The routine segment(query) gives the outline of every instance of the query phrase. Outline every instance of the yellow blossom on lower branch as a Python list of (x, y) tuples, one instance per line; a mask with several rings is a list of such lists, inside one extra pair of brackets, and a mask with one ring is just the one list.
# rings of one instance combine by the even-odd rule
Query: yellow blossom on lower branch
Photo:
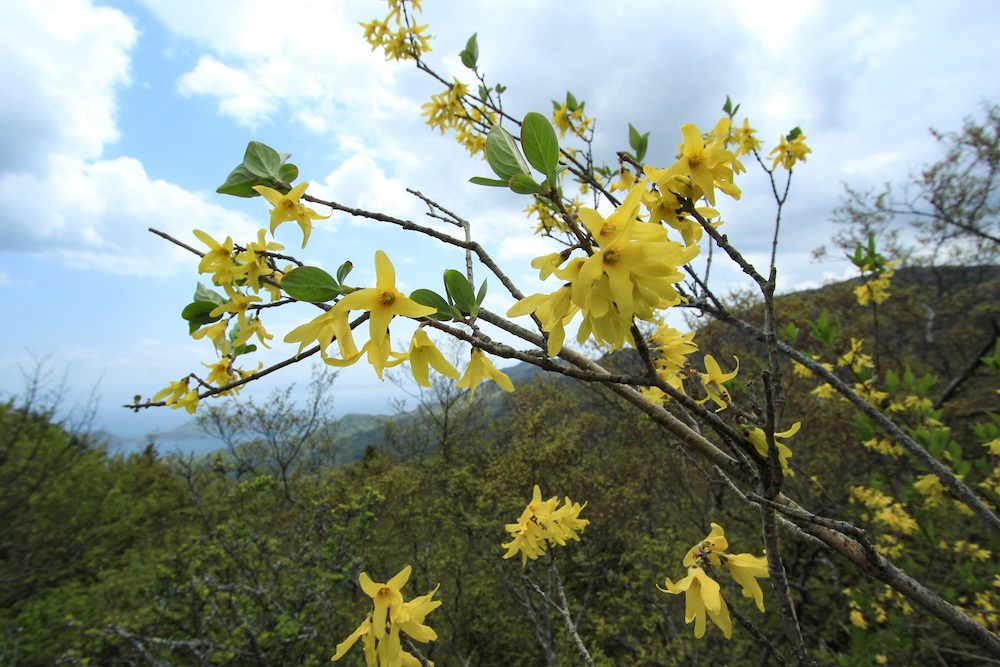
[(470, 361), (463, 375), (455, 385), (460, 388), (469, 388), (472, 395), (484, 379), (490, 379), (494, 381), (503, 389), (508, 392), (513, 392), (514, 388), (510, 378), (496, 367), (481, 349), (473, 348), (471, 354)]
[(193, 390), (189, 389), (189, 384), (190, 378), (185, 378), (184, 380), (170, 383), (168, 387), (155, 394), (151, 399), (154, 401), (164, 400), (166, 405), (174, 409), (184, 408), (189, 414), (193, 414), (197, 409), (199, 398), (197, 390)]
[(746, 553), (738, 554), (725, 553), (730, 546), (720, 524), (712, 523), (712, 530), (708, 536), (689, 549), (682, 562), (688, 569), (688, 575), (675, 583), (667, 577), (664, 588), (657, 586), (662, 592), (673, 594), (686, 593), (685, 623), (695, 622), (694, 634), (697, 639), (705, 635), (706, 618), (711, 619), (723, 632), (727, 639), (732, 637), (732, 621), (719, 584), (710, 576), (717, 567), (725, 567), (733, 578), (742, 588), (742, 596), (752, 598), (760, 611), (764, 612), (763, 593), (757, 579), (769, 577), (766, 557)]
[(667, 578), (665, 582), (666, 589), (658, 587), (662, 591), (673, 594), (685, 593), (685, 623), (695, 622), (694, 634), (696, 638), (704, 637), (706, 626), (706, 616), (712, 620), (723, 632), (728, 640), (732, 635), (732, 621), (725, 601), (722, 597), (720, 585), (708, 576), (699, 566), (691, 566), (688, 571), (688, 576), (680, 580), (676, 584)]
[(400, 589), (408, 582), (412, 567), (408, 565), (386, 583), (375, 583), (364, 571), (358, 579), (364, 592), (372, 598), (372, 607), (356, 630), (346, 639), (337, 646), (333, 661), (341, 659), (360, 638), (363, 642), (367, 667), (404, 667), (416, 666), (421, 663), (412, 655), (402, 650), (400, 632), (415, 641), (423, 643), (437, 639), (437, 633), (424, 623), (425, 616), (441, 605), (441, 601), (432, 599), (438, 588), (423, 596), (405, 602)]
[(560, 508), (558, 498), (554, 496), (547, 500), (542, 500), (540, 486), (534, 485), (532, 498), (515, 524), (506, 524), (506, 530), (514, 537), (511, 541), (502, 545), (507, 551), (503, 558), (510, 558), (520, 552), (522, 557), (522, 567), (528, 559), (536, 560), (551, 545), (565, 546), (568, 540), (579, 540), (579, 533), (589, 524), (589, 520), (579, 518), (579, 514), (586, 505), (572, 502), (567, 496), (564, 500), (564, 504)]

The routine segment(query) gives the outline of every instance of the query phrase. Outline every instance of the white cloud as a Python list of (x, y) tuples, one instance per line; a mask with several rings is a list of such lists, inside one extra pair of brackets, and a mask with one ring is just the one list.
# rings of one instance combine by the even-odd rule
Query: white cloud
[(82, 158), (99, 157), (104, 146), (119, 137), (115, 122), (115, 91), (129, 82), (129, 51), (137, 39), (137, 30), (121, 12), (107, 7), (94, 7), (87, 0), (55, 0), (45, 3), (6, 3), (0, 29), (0, 85), (5, 92), (0, 107), (0, 173), (16, 171), (34, 171), (45, 166), (47, 156), (55, 152)]
[[(210, 52), (200, 57), (196, 66), (179, 78), (178, 89), (182, 94), (217, 97), (219, 112), (252, 129), (284, 112), (315, 132), (356, 127), (401, 106), (391, 89), (394, 68), (386, 66), (363, 40), (352, 9), (365, 7), (374, 14), (383, 10), (376, 6), (353, 3), (298, 2), (276, 11), (275, 3), (256, 0), (202, 2), (146, 0), (145, 4), (175, 35), (193, 40)], [(354, 13), (365, 17), (366, 9), (359, 9)]]
[(207, 202), (204, 196), (148, 176), (141, 162), (133, 158), (101, 159), (106, 147), (120, 137), (115, 117), (117, 93), (129, 83), (130, 53), (139, 33), (129, 19), (116, 9), (95, 6), (83, 0), (58, 0), (50, 3), (18, 3), (5, 10), (5, 20), (0, 26), (0, 84), (8, 93), (0, 107), (0, 200), (23, 204), (5, 207), (0, 216), (5, 234), (4, 250), (49, 258), (70, 267), (134, 275), (166, 276), (182, 266), (190, 270), (191, 254), (152, 236), (146, 229), (151, 226), (190, 242), (192, 226), (214, 233), (251, 233), (255, 230), (246, 217)]
[(203, 195), (190, 192), (164, 181), (150, 179), (139, 161), (129, 157), (91, 162), (63, 157), (55, 160), (51, 169), (43, 176), (21, 174), (0, 178), (0, 201), (24, 201), (26, 192), (44, 192), (46, 196), (31, 200), (31, 208), (22, 208), (5, 223), (5, 249), (54, 258), (69, 266), (123, 274), (164, 276), (183, 266), (189, 270), (193, 255), (151, 235), (146, 229), (153, 227), (190, 244), (200, 246), (191, 235), (191, 228), (199, 228), (217, 236), (234, 235), (238, 243), (252, 237), (258, 227), (248, 217), (207, 202)]

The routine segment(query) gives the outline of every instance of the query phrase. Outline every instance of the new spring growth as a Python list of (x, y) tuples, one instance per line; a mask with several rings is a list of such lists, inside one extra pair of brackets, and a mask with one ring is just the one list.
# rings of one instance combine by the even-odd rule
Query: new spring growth
[(721, 586), (712, 577), (716, 568), (724, 566), (733, 578), (742, 588), (743, 596), (753, 598), (759, 610), (764, 612), (763, 593), (757, 579), (769, 576), (765, 557), (752, 555), (748, 553), (738, 554), (725, 553), (729, 546), (722, 527), (712, 522), (712, 531), (707, 537), (689, 549), (682, 562), (688, 569), (688, 575), (675, 583), (667, 577), (664, 588), (657, 586), (663, 592), (673, 594), (685, 593), (685, 623), (695, 622), (694, 633), (696, 638), (704, 637), (706, 626), (706, 617), (721, 629), (727, 639), (732, 637), (732, 622), (726, 602), (721, 593)]
[(502, 545), (507, 551), (503, 558), (510, 558), (520, 552), (523, 566), (529, 558), (534, 560), (544, 553), (549, 546), (555, 545), (564, 546), (570, 539), (579, 540), (579, 533), (589, 524), (589, 520), (579, 518), (579, 514), (586, 505), (572, 502), (567, 496), (561, 508), (556, 495), (543, 502), (539, 485), (534, 485), (532, 500), (528, 504), (516, 523), (506, 524), (506, 529), (513, 537), (511, 541)]

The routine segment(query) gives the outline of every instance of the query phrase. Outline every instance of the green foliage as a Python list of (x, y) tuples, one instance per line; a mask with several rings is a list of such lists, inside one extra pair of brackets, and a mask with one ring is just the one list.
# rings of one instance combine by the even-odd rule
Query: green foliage
[(189, 323), (189, 333), (196, 331), (203, 326), (217, 321), (222, 318), (222, 314), (212, 316), (211, 312), (217, 307), (226, 303), (227, 299), (202, 284), (198, 283), (192, 302), (185, 306), (180, 316)]
[(342, 285), (332, 276), (318, 267), (305, 266), (293, 269), (284, 275), (281, 282), (283, 290), (291, 297), (298, 300), (313, 303), (322, 303), (334, 300), (338, 296), (350, 292), (351, 288)]
[(536, 112), (529, 112), (524, 118), (521, 127), (521, 144), (528, 162), (545, 176), (550, 184), (554, 185), (556, 181), (556, 174), (559, 158), (559, 150), (558, 139), (554, 129), (546, 117)]
[(291, 156), (286, 153), (280, 153), (260, 142), (250, 141), (246, 149), (243, 162), (233, 169), (223, 184), (216, 189), (217, 193), (247, 198), (260, 196), (252, 187), (262, 185), (286, 191), (291, 183), (299, 176), (297, 166), (285, 162)]
[[(479, 53), (477, 38), (477, 33), (474, 33), (469, 39), (465, 47), (459, 54), (462, 62), (464, 66), (472, 70), (476, 70)], [(485, 93), (480, 96), (485, 99)]]
[(637, 162), (641, 163), (645, 156), (648, 146), (648, 138), (650, 133), (648, 132), (641, 134), (630, 122), (629, 127), (629, 144), (634, 152), (633, 156)]

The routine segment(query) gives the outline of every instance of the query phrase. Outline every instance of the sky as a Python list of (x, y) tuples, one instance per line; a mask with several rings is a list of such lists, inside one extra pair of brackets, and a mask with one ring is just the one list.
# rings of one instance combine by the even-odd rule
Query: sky
[[(426, 208), (405, 190), (416, 189), (472, 222), (474, 234), (528, 292), (544, 290), (529, 260), (554, 249), (531, 235), (522, 196), (468, 184), (470, 176), (490, 174), (487, 166), (421, 123), (420, 108), (442, 86), (407, 63), (387, 62), (363, 40), (358, 22), (385, 16), (385, 3), (370, 0), (265, 2), (261, 0), (51, 0), (35, 3), (0, 0), (0, 202), (0, 287), (6, 296), (0, 338), (0, 396), (23, 392), (24, 376), (42, 363), (53, 385), (65, 385), (67, 409), (96, 400), (95, 425), (132, 438), (187, 422), (184, 411), (157, 409), (134, 413), (119, 407), (137, 394), (146, 397), (215, 358), (208, 343), (191, 340), (179, 315), (198, 283), (197, 259), (148, 232), (150, 226), (196, 246), (192, 228), (245, 244), (269, 221), (266, 202), (219, 196), (214, 190), (241, 160), (248, 141), (259, 140), (291, 155), (312, 195), (423, 222)], [(503, 106), (514, 115), (550, 109), (570, 89), (596, 120), (596, 159), (614, 165), (614, 152), (625, 147), (629, 123), (651, 134), (647, 163), (670, 165), (684, 123), (713, 127), (729, 94), (769, 146), (796, 125), (802, 128), (814, 153), (795, 172), (779, 253), (779, 290), (807, 288), (850, 275), (846, 261), (813, 262), (810, 252), (837, 231), (829, 221), (847, 183), (862, 190), (904, 180), (941, 154), (928, 129), (955, 130), (986, 101), (1000, 100), (1000, 4), (989, 0), (702, 2), (508, 2), (425, 0), (421, 20), (435, 37), (427, 61), (441, 75), (473, 81), (457, 56), (471, 33), (478, 33), (480, 68), (489, 82), (507, 85)], [(332, 270), (348, 259), (354, 263), (353, 285), (374, 283), (373, 252), (383, 248), (396, 266), (400, 288), (439, 287), (443, 269), (464, 267), (463, 255), (417, 235), (338, 215), (317, 223), (307, 250), (294, 224), (279, 227), (276, 240), (305, 262)], [(723, 208), (728, 236), (752, 260), (764, 262), (769, 251), (773, 206), (767, 182), (753, 169), (741, 179), (742, 201)], [(337, 412), (387, 413), (401, 390), (360, 365), (342, 373), (335, 384)], [(306, 383), (308, 361), (245, 392), (260, 397), (289, 382)], [(277, 338), (314, 315), (302, 306), (265, 321)], [(720, 291), (743, 285), (738, 272), (720, 262), (713, 270)], [(486, 306), (502, 312), (510, 305), (495, 288)], [(280, 343), (260, 358), (267, 364), (288, 356)]]

